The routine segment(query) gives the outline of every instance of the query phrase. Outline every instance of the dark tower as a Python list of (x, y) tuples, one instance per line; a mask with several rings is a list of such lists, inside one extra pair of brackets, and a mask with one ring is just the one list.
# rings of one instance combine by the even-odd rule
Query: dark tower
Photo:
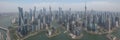
[(36, 7), (34, 7), (33, 16), (34, 17), (35, 17)]
[(49, 6), (49, 11), (51, 15), (52, 13), (51, 6)]
[(19, 7), (18, 7), (19, 13), (19, 21), (18, 25), (21, 26), (23, 22), (23, 8)]
[(87, 11), (86, 3), (85, 1), (85, 16)]

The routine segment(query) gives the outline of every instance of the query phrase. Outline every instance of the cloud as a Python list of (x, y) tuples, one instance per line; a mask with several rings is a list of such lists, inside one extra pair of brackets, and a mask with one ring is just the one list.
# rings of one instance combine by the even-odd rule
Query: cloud
[[(16, 7), (20, 7), (18, 6), (25, 8), (23, 9), (29, 11), (29, 8), (33, 8), (35, 5), (37, 8), (37, 10), (42, 9), (44, 6), (47, 10), (48, 9), (50, 5), (52, 8), (52, 10), (58, 10), (58, 7), (62, 7), (64, 11), (65, 10), (69, 10), (67, 9), (72, 8), (72, 10), (78, 10), (79, 11), (84, 10), (84, 2), (77, 3), (79, 2), (75, 3), (64, 3), (50, 2), (45, 2), (37, 3), (39, 2), (33, 3), (22, 3), (8, 2), (0, 2), (0, 12), (18, 12), (18, 8)], [(105, 11), (120, 11), (120, 5), (117, 4), (119, 3), (105, 1), (93, 1), (91, 2), (87, 2), (87, 9), (89, 10), (94, 9), (92, 10)]]
[(120, 11), (120, 5), (117, 3), (104, 1), (94, 2), (95, 1), (87, 3), (88, 7), (88, 9), (91, 9), (104, 11)]
[(13, 3), (5, 2), (0, 2), (0, 12), (10, 12), (13, 11), (11, 12), (15, 11), (17, 4)]

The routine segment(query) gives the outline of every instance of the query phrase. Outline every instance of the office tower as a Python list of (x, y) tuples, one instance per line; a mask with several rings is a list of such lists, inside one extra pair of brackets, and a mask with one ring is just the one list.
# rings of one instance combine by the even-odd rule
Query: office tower
[(99, 18), (99, 17), (96, 13), (95, 18), (95, 23), (98, 24)]
[(93, 26), (92, 31), (96, 31), (97, 29), (97, 16), (95, 14), (93, 17)]
[(85, 27), (87, 27), (88, 22), (87, 21), (88, 17), (87, 19), (88, 14), (87, 16), (87, 10), (86, 1), (85, 4), (84, 10), (85, 8), (85, 10), (83, 18), (84, 18), (83, 25)]
[(23, 26), (21, 25), (24, 24), (23, 18), (24, 20), (23, 15), (23, 8), (19, 7), (18, 6), (19, 14), (19, 23), (18, 21), (19, 26)]
[(24, 35), (27, 35), (28, 33), (28, 27), (27, 29), (28, 25), (26, 25), (23, 27)]
[(59, 7), (59, 15), (62, 16), (63, 12), (61, 7)]
[(76, 36), (80, 36), (81, 32), (81, 30), (77, 28), (76, 33), (75, 32)]
[(87, 10), (86, 1), (85, 3), (85, 16), (87, 12)]
[(32, 26), (31, 24), (32, 28), (32, 32), (36, 31), (37, 26), (36, 28), (37, 22), (35, 16), (36, 11), (36, 7), (35, 6), (33, 11), (32, 18)]
[(35, 6), (33, 11), (32, 18), (32, 23), (35, 19), (36, 8)]
[(69, 15), (71, 15), (71, 8), (69, 8)]
[(119, 17), (117, 15), (115, 18), (116, 23), (116, 27), (120, 26), (119, 25)]
[(26, 25), (27, 24), (29, 20), (29, 16), (27, 15), (29, 15), (27, 11), (25, 11), (24, 20), (24, 24)]
[(43, 15), (45, 16), (42, 16), (43, 28), (45, 28), (46, 20), (46, 8), (43, 8)]
[(111, 19), (111, 26), (114, 27), (115, 27), (116, 23), (115, 25), (115, 18), (112, 14)]
[(87, 16), (87, 18), (84, 23), (84, 25), (88, 30), (90, 23), (90, 16)]
[(49, 11), (51, 15), (52, 13), (51, 6), (49, 6)]
[(43, 8), (43, 15), (46, 15), (46, 8)]
[[(41, 29), (41, 25), (40, 18), (36, 21), (38, 21), (38, 25), (37, 29), (40, 30)], [(40, 15), (40, 14), (39, 13), (39, 15)]]
[(41, 14), (38, 14), (37, 21), (36, 19), (37, 23), (36, 25), (37, 25), (36, 29), (37, 31), (40, 30), (41, 24), (40, 25), (41, 21), (40, 18)]
[(18, 6), (19, 14), (19, 19), (18, 26), (19, 26), (17, 30), (19, 33), (20, 31), (20, 34), (24, 33), (21, 31), (23, 30), (22, 27), (24, 22), (23, 21), (23, 8), (19, 7)]
[(40, 13), (42, 16), (43, 10), (41, 8), (39, 11), (39, 15)]
[(62, 9), (63, 8), (59, 7), (59, 15), (61, 13)]
[(32, 15), (33, 13), (31, 8), (29, 11), (30, 22), (31, 20), (32, 22)]
[(102, 16), (100, 15), (98, 19), (99, 22), (98, 23), (99, 26), (102, 26)]
[(108, 17), (108, 23), (109, 33), (111, 30), (111, 21), (109, 15)]
[(87, 27), (90, 28), (91, 32), (93, 28), (94, 28), (93, 23), (93, 17), (94, 16), (90, 15), (90, 25)]
[(41, 14), (42, 13), (38, 14), (38, 21), (37, 19), (38, 23), (38, 28), (40, 31), (41, 27)]
[[(70, 21), (71, 13), (73, 13), (71, 12), (71, 8), (69, 8), (69, 11), (67, 15), (68, 15), (68, 18), (67, 19), (68, 19), (68, 23)], [(68, 15), (69, 14), (69, 15)]]
[(43, 24), (47, 23), (46, 22), (46, 19), (44, 15), (43, 20)]
[(69, 29), (72, 34), (76, 36), (80, 36), (81, 32), (81, 28), (76, 25), (76, 22), (73, 21), (71, 25), (70, 23)]
[(35, 17), (36, 9), (36, 7), (34, 7), (33, 13), (33, 17)]
[(69, 23), (67, 23), (67, 31), (69, 31)]

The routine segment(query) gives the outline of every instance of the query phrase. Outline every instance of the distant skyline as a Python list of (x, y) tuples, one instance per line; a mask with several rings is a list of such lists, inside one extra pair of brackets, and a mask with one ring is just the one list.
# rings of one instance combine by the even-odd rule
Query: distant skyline
[(84, 9), (85, 1), (87, 2), (87, 9), (90, 10), (105, 11), (111, 11), (120, 12), (120, 7), (119, 3), (120, 5), (120, 0), (4, 0), (0, 0), (0, 12), (18, 12), (18, 7), (20, 7), (24, 8), (24, 12), (25, 10), (29, 10), (29, 8), (32, 8), (32, 10), (35, 5), (37, 8), (37, 10), (42, 9), (44, 6), (47, 10), (48, 9), (50, 5), (52, 8), (52, 10), (58, 10), (58, 7), (62, 7), (64, 11), (65, 10), (68, 10), (70, 7), (72, 10), (83, 11)]

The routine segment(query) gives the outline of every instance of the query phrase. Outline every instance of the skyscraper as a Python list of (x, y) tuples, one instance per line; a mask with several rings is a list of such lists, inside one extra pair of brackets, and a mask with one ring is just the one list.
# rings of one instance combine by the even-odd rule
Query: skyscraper
[(32, 20), (32, 10), (31, 8), (29, 12), (30, 20), (31, 22)]
[(49, 11), (51, 15), (52, 13), (51, 6), (49, 6)]
[(19, 21), (18, 25), (21, 26), (22, 26), (23, 22), (24, 24), (23, 18), (24, 20), (23, 15), (23, 8), (19, 7), (18, 6), (19, 14)]
[(83, 26), (86, 27), (87, 27), (87, 23), (88, 25), (87, 20), (87, 16), (89, 16), (85, 14), (87, 14), (87, 10), (86, 3), (85, 1), (85, 10), (84, 15), (83, 19), (84, 17)]
[(35, 17), (36, 9), (36, 7), (34, 7), (33, 13), (33, 17)]

